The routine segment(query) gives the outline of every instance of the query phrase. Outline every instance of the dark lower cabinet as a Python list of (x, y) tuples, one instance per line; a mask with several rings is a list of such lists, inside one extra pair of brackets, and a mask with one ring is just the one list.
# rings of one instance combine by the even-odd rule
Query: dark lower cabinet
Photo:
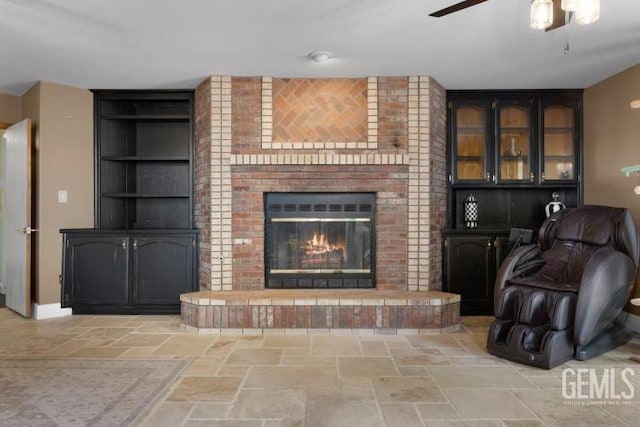
[(164, 229), (162, 233), (136, 232), (123, 232), (96, 230), (63, 230), (63, 249), (62, 306), (72, 308), (74, 313), (95, 313), (164, 314), (180, 312), (180, 294), (195, 291), (197, 286), (196, 279), (196, 232), (179, 232), (171, 233)]
[(124, 306), (128, 303), (129, 286), (128, 261), (129, 257), (128, 240), (126, 236), (116, 236), (70, 235), (65, 238), (65, 246), (63, 258), (63, 288), (62, 303), (63, 307), (82, 305), (92, 306), (97, 305)]
[(142, 305), (175, 304), (180, 294), (193, 291), (193, 259), (194, 241), (193, 236), (177, 236), (151, 237), (141, 236), (134, 238), (132, 254), (132, 280), (135, 284), (133, 288), (133, 305)]
[(494, 285), (497, 269), (509, 250), (509, 242), (507, 237), (495, 234), (471, 235), (467, 234), (459, 235), (445, 233), (444, 240), (443, 262), (444, 266), (443, 290), (461, 295), (461, 315), (493, 315), (493, 308)]

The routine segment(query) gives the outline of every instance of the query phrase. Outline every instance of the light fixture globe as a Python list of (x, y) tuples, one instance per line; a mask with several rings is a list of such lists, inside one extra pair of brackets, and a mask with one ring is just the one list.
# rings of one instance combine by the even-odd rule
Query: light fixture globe
[(600, 14), (600, 0), (580, 0), (578, 10), (577, 8), (575, 18), (577, 24), (584, 25), (594, 23), (599, 20)]
[(536, 29), (545, 29), (552, 25), (553, 21), (553, 4), (552, 0), (533, 0), (531, 4), (530, 17), (530, 24), (531, 28)]
[(576, 12), (579, 6), (580, 0), (561, 0), (561, 9), (566, 12)]
[(318, 63), (327, 61), (328, 60), (332, 57), (332, 53), (325, 51), (314, 51), (309, 54), (308, 57), (313, 60), (313, 61)]

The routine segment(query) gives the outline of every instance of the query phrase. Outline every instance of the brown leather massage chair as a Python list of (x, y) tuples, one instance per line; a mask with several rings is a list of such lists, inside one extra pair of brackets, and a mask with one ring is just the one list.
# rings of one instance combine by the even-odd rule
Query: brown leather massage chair
[(502, 263), (497, 274), (494, 297), (495, 319), (489, 330), (487, 345), (489, 353), (506, 359), (543, 368), (550, 369), (572, 359), (585, 360), (595, 357), (628, 341), (633, 334), (618, 318), (629, 297), (634, 284), (638, 266), (639, 249), (637, 232), (630, 213), (626, 209), (601, 206), (583, 206), (559, 211), (547, 218), (539, 230), (538, 244), (519, 246)]

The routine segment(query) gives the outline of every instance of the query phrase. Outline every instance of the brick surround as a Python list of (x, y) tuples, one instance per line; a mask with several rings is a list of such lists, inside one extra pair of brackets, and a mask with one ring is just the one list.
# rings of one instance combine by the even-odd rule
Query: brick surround
[[(441, 231), (445, 226), (446, 165), (445, 90), (430, 77), (370, 77), (365, 79), (273, 79), (269, 77), (240, 77), (214, 76), (201, 83), (196, 90), (196, 153), (195, 158), (196, 224), (200, 231), (200, 287), (206, 291), (255, 291), (264, 289), (264, 265), (263, 258), (264, 232), (263, 193), (276, 191), (361, 192), (376, 192), (377, 208), (376, 228), (377, 232), (376, 287), (379, 292), (425, 292), (441, 290)], [(321, 87), (323, 94), (303, 93), (289, 104), (286, 109), (303, 99), (314, 99), (321, 104), (332, 95), (326, 93), (327, 88), (336, 87), (335, 102), (338, 111), (348, 105), (359, 110), (353, 114), (333, 115), (338, 122), (334, 134), (318, 140), (318, 135), (332, 131), (321, 116), (314, 119), (325, 127), (313, 129), (306, 138), (304, 121), (290, 111), (274, 111), (280, 104), (274, 101), (274, 80), (277, 92), (288, 84), (298, 89)], [(183, 302), (183, 321), (193, 327), (195, 308), (188, 306), (198, 299), (186, 297)], [(273, 130), (274, 117), (278, 122), (277, 138)], [(284, 113), (297, 120), (283, 120)], [(330, 108), (317, 114), (333, 114)], [(366, 95), (361, 93), (366, 81)], [(296, 135), (288, 141), (286, 135)]]

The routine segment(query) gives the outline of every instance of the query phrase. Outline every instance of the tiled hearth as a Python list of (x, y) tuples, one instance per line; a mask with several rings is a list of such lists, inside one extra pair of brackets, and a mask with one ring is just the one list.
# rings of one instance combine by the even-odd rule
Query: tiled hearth
[[(195, 224), (200, 229), (199, 272), (201, 292), (182, 295), (182, 318), (185, 325), (203, 330), (225, 328), (256, 329), (320, 328), (441, 330), (454, 327), (458, 324), (459, 296), (441, 292), (441, 230), (445, 227), (446, 165), (445, 90), (430, 77), (375, 77), (348, 79), (322, 79), (214, 76), (201, 83), (196, 90)], [(264, 201), (266, 194), (281, 192), (306, 193), (375, 193), (375, 289), (361, 290), (265, 290), (265, 224)]]

